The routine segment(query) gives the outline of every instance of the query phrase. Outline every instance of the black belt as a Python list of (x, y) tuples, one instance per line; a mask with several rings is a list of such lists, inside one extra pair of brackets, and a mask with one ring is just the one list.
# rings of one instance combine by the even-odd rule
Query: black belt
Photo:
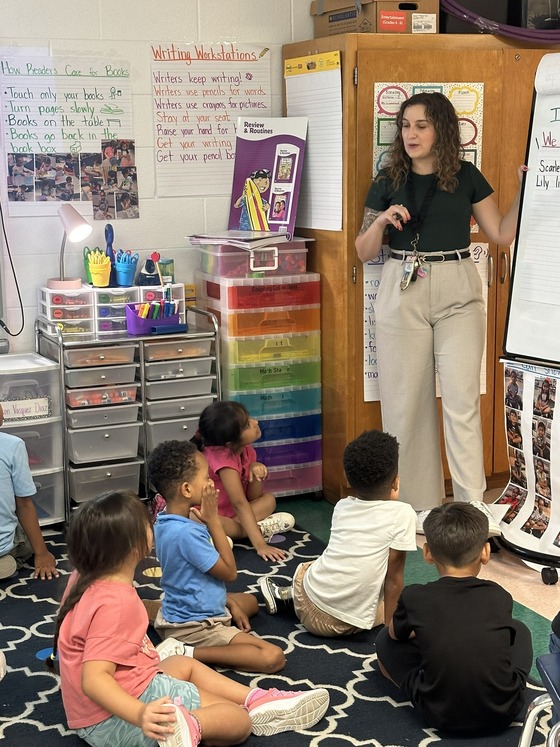
[[(469, 249), (465, 250), (458, 250), (446, 252), (433, 252), (425, 254), (418, 252), (419, 258), (423, 261), (434, 262), (459, 261), (471, 257)], [(391, 258), (403, 261), (405, 257), (409, 256), (413, 253), (399, 250), (391, 250), (390, 254)]]

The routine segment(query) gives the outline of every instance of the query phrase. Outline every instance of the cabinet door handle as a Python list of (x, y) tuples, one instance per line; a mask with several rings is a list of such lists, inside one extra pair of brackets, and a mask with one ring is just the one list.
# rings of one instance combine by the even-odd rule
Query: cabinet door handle
[(183, 351), (183, 349), (182, 348), (178, 348), (177, 351), (178, 353), (182, 353)]
[(111, 472), (107, 472), (106, 475), (107, 478), (111, 478), (112, 477), (112, 473)]
[(105, 360), (105, 355), (101, 354), (99, 356), (99, 360)]
[(105, 435), (104, 433), (104, 438), (107, 439), (111, 438), (110, 437), (110, 434), (106, 433)]
[(509, 267), (508, 254), (504, 250), (500, 256), (501, 263), (500, 282), (501, 284), (505, 284), (508, 278), (509, 272)]
[(105, 374), (102, 374), (101, 373), (100, 378), (103, 382), (106, 378), (106, 375)]
[(178, 370), (179, 373), (183, 373), (184, 371), (185, 370), (181, 367), (179, 367)]
[(488, 279), (487, 283), (489, 288), (492, 287), (494, 279), (494, 262), (493, 258), (490, 254), (488, 257)]
[(181, 406), (179, 409), (181, 410), (179, 411), (184, 411), (186, 409), (185, 406)]

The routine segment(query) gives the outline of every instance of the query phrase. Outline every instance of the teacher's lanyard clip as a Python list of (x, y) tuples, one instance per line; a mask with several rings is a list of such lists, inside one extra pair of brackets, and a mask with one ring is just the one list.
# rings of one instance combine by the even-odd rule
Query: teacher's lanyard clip
[(424, 266), (423, 259), (419, 254), (417, 249), (417, 245), (419, 241), (419, 233), (416, 233), (415, 237), (411, 240), (412, 253), (405, 256), (403, 263), (403, 272), (400, 283), (400, 287), (401, 291), (406, 289), (409, 286), (410, 282), (415, 282), (418, 276), (425, 277), (427, 272)]

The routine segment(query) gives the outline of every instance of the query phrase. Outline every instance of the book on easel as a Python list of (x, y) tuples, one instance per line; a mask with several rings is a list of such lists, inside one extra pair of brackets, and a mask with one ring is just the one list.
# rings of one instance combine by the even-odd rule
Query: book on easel
[(287, 231), (283, 230), (273, 231), (259, 231), (232, 229), (220, 233), (204, 234), (195, 234), (188, 237), (192, 245), (228, 245), (248, 250), (253, 250), (286, 242), (287, 240)]

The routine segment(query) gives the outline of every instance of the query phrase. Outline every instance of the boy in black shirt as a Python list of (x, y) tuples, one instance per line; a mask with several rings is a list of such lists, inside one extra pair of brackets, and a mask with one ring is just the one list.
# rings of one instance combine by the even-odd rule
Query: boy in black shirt
[(496, 583), (476, 578), (480, 569), (490, 558), (487, 517), (468, 503), (454, 502), (434, 508), (424, 520), (426, 543), (423, 549), (425, 560), (436, 565), (440, 577), (436, 582), (404, 587), (391, 623), (381, 631), (376, 640), (377, 657), (381, 672), (405, 692), (427, 725), (449, 733), (476, 735), (495, 733), (506, 728), (518, 715), (524, 704), (523, 693), (532, 662), (532, 645), (530, 632), (524, 624), (512, 618), (512, 596)]

